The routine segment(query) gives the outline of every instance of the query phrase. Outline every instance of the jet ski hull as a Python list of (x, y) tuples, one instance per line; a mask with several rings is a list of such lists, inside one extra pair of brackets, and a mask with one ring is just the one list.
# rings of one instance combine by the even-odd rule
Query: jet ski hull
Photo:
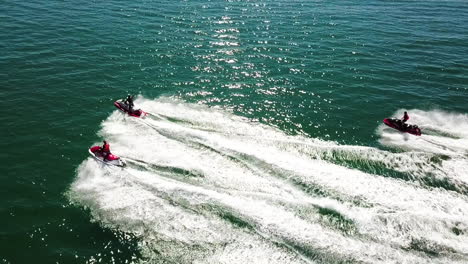
[(386, 118), (383, 121), (386, 125), (390, 127), (400, 131), (401, 132), (412, 134), (412, 135), (421, 136), (421, 129), (415, 125), (409, 125), (405, 123), (398, 119)]
[(126, 165), (125, 162), (123, 162), (121, 158), (115, 155), (111, 154), (108, 155), (107, 159), (104, 159), (104, 156), (102, 155), (101, 148), (100, 146), (94, 146), (88, 149), (91, 156), (95, 159), (105, 164), (110, 165), (121, 167), (123, 167)]
[(140, 109), (138, 109), (131, 111), (129, 111), (129, 109), (128, 105), (127, 105), (121, 101), (115, 101), (114, 104), (117, 108), (131, 116), (141, 118), (147, 115), (148, 114)]

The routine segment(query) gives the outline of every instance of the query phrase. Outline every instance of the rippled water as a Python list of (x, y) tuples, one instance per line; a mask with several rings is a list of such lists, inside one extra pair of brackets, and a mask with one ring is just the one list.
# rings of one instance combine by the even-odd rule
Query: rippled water
[[(6, 104), (0, 118), (4, 127), (2, 134), (2, 200), (0, 204), (0, 259), (2, 263), (97, 263), (291, 263), (314, 262), (465, 263), (468, 258), (467, 238), (468, 218), (468, 119), (467, 115), (468, 73), (468, 3), (464, 1), (244, 1), (77, 1), (4, 1), (0, 6), (0, 93)], [(102, 166), (87, 156), (86, 148), (104, 138), (111, 142), (112, 151), (126, 159), (129, 165), (125, 170)], [(423, 137), (405, 136), (380, 124), (383, 117), (399, 116), (407, 109), (411, 122), (422, 127)], [(154, 115), (142, 120), (123, 116), (114, 109), (111, 102), (129, 93), (140, 94), (136, 105)]]

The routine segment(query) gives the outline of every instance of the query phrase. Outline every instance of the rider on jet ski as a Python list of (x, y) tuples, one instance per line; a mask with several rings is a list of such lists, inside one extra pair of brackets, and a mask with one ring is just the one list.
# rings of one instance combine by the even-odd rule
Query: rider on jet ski
[(403, 118), (400, 120), (403, 127), (410, 128), (414, 128), (418, 126), (415, 125), (410, 125), (406, 124), (406, 121), (409, 120), (409, 116), (405, 110)]
[(111, 153), (110, 152), (110, 146), (104, 139), (103, 144), (103, 146), (101, 148), (101, 152), (103, 156), (104, 161), (106, 160)]
[(402, 123), (406, 123), (407, 120), (409, 120), (409, 117), (406, 111), (405, 110), (403, 118), (401, 119)]
[(409, 120), (409, 117), (406, 111), (405, 110), (403, 117), (401, 119), (397, 119), (397, 123), (401, 124), (400, 125), (400, 126), (405, 127), (407, 126), (406, 121)]
[(133, 100), (133, 96), (132, 96), (129, 94), (124, 102), (127, 106), (128, 105), (129, 110), (128, 108), (129, 113), (132, 113), (133, 111), (133, 105), (134, 107)]

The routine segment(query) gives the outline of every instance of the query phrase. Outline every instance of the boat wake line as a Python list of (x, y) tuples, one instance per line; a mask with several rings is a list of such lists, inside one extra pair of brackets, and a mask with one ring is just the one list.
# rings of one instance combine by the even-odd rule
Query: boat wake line
[[(468, 200), (465, 193), (468, 181), (463, 178), (467, 160), (454, 155), (463, 149), (443, 150), (438, 146), (426, 147), (421, 140), (417, 141), (418, 147), (397, 153), (364, 146), (340, 145), (336, 143), (302, 136), (290, 136), (277, 129), (250, 121), (227, 112), (168, 98), (153, 100), (138, 98), (138, 105), (154, 114), (144, 119), (131, 118), (115, 111), (103, 123), (99, 134), (113, 143), (113, 150), (125, 159), (129, 165), (123, 170), (104, 168), (91, 159), (84, 160), (80, 167), (67, 195), (73, 203), (91, 209), (93, 219), (105, 227), (129, 233), (138, 238), (142, 262), (213, 263), (246, 263), (401, 262), (464, 263), (468, 258), (466, 241), (468, 234)], [(381, 138), (385, 147), (404, 145), (406, 141), (388, 133), (383, 128)], [(440, 144), (440, 136), (430, 135), (428, 139)], [(457, 135), (460, 139), (448, 138), (454, 140), (464, 140), (464, 135)]]

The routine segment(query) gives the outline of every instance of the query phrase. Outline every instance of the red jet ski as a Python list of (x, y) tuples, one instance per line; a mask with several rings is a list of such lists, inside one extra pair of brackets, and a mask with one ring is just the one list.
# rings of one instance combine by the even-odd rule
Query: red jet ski
[(148, 114), (140, 109), (129, 111), (129, 108), (127, 104), (126, 104), (122, 101), (115, 101), (114, 104), (117, 108), (131, 116), (141, 118), (147, 115)]
[(105, 160), (104, 158), (101, 146), (94, 146), (89, 149), (89, 153), (97, 160), (106, 164), (120, 167), (124, 167), (126, 165), (121, 159), (121, 158), (113, 154), (109, 154)]
[(417, 136), (421, 136), (421, 130), (418, 126), (414, 125), (410, 125), (402, 122), (402, 120), (398, 119), (389, 118), (385, 118), (383, 121), (386, 125), (390, 127), (398, 130), (402, 132), (412, 134)]

